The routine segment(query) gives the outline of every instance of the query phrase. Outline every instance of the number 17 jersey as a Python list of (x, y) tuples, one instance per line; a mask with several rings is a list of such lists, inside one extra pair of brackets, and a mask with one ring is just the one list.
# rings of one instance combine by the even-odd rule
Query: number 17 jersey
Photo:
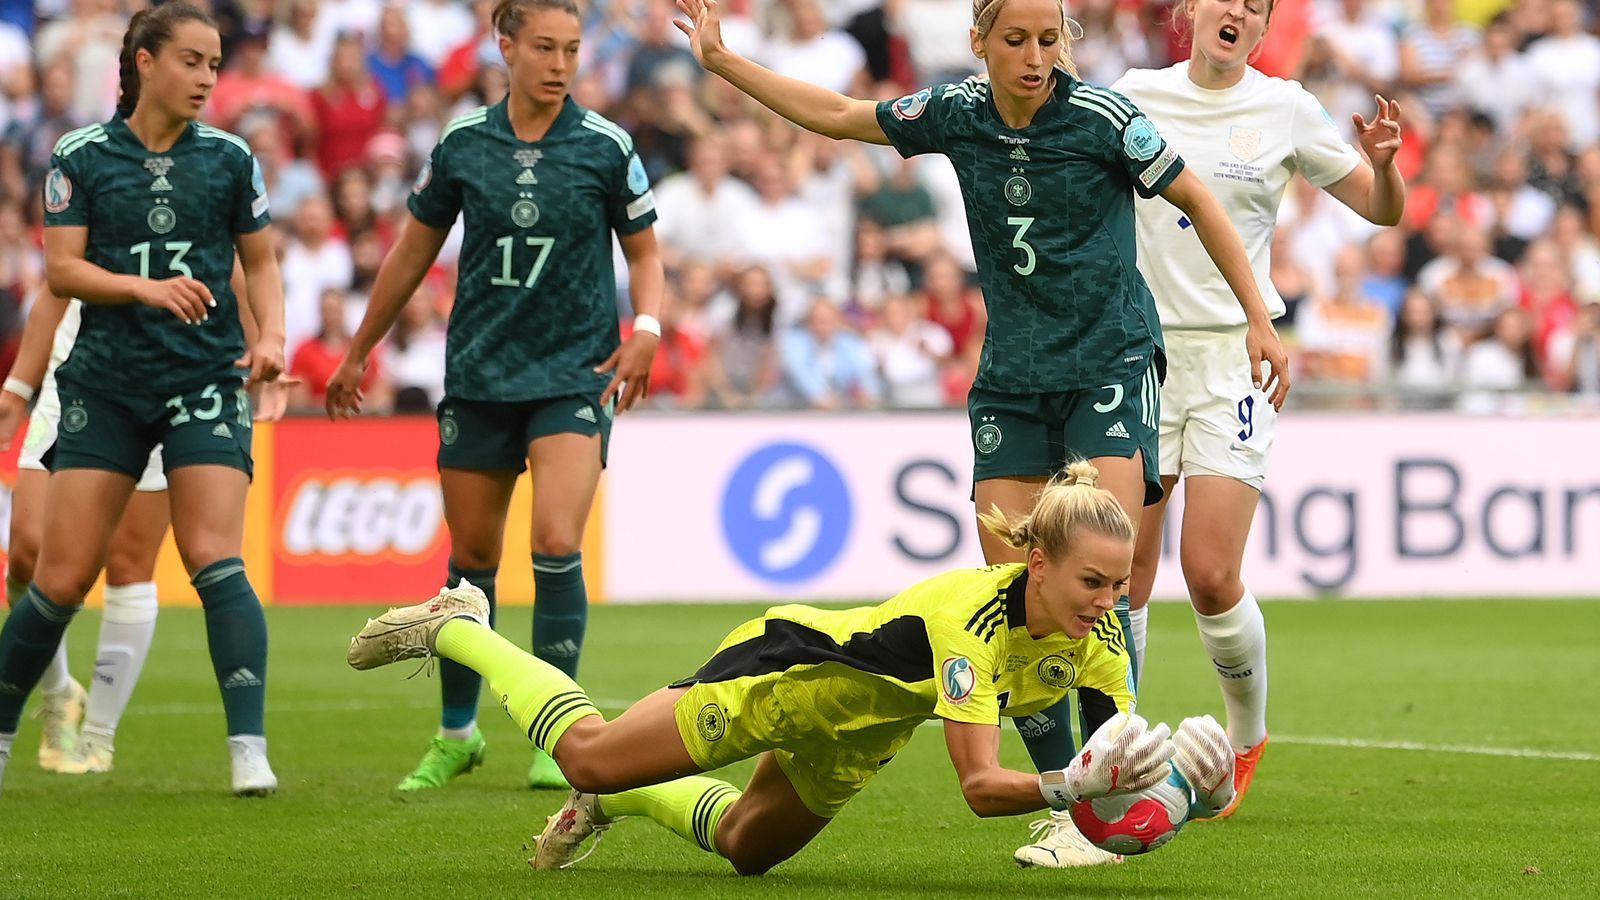
[(1126, 382), (1164, 361), (1155, 303), (1136, 265), (1134, 193), (1150, 198), (1168, 187), (1185, 164), (1137, 108), (1118, 94), (1083, 83), (1057, 70), (1052, 95), (1026, 127), (1014, 130), (1002, 121), (990, 97), (990, 84), (979, 76), (878, 104), (876, 120), (903, 157), (937, 152), (949, 157), (960, 182), (989, 321), (975, 387), (1013, 395), (1073, 391)]
[(568, 99), (542, 139), (528, 143), (518, 138), (509, 122), (506, 101), (463, 114), (445, 128), (414, 188), (408, 207), (421, 224), (443, 231), (461, 214), (465, 229), (456, 295), (447, 330), (445, 391), (453, 398), (503, 402), (597, 395), (610, 377), (593, 372), (620, 344), (611, 233), (632, 234), (652, 225), (657, 215), (645, 170), (625, 130)]

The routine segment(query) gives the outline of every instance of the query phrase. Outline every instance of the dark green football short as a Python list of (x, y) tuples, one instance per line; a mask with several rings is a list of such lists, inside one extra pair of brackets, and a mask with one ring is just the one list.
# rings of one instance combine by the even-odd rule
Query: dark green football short
[(596, 397), (567, 396), (533, 401), (502, 402), (469, 400), (447, 397), (442, 401), (437, 412), (440, 442), (437, 463), (440, 468), (520, 472), (526, 470), (528, 447), (535, 439), (556, 434), (573, 433), (600, 437), (601, 465), (605, 467), (615, 402), (601, 406)]
[(1153, 368), (1127, 382), (1088, 390), (1021, 395), (994, 392), (974, 387), (968, 395), (968, 408), (974, 448), (974, 481), (1016, 477), (1049, 477), (1062, 469), (1070, 459), (1104, 457), (1132, 458), (1136, 451), (1141, 451), (1146, 487), (1145, 505), (1157, 502), (1163, 496), (1159, 476), (1158, 434), (1160, 385)]
[(252, 441), (252, 406), (240, 380), (228, 379), (169, 396), (101, 392), (67, 379), (58, 379), (61, 414), (56, 443), (43, 457), (50, 471), (79, 468), (100, 469), (124, 473), (138, 480), (144, 471), (150, 452), (158, 444), (162, 445), (165, 472), (192, 465), (222, 465), (253, 475)]

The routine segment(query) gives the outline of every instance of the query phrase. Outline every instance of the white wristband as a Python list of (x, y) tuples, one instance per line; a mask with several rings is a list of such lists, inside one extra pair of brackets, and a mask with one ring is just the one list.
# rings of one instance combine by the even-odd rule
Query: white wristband
[(641, 314), (635, 317), (633, 325), (633, 329), (634, 333), (647, 333), (659, 337), (661, 336), (661, 325), (659, 320), (654, 316)]
[(1041, 773), (1039, 777), (1039, 785), (1041, 793), (1049, 806), (1056, 811), (1064, 811), (1079, 799), (1071, 792), (1065, 770), (1055, 770)]
[(14, 376), (5, 378), (2, 390), (10, 392), (19, 397), (26, 403), (34, 399), (36, 392), (35, 388), (22, 379)]

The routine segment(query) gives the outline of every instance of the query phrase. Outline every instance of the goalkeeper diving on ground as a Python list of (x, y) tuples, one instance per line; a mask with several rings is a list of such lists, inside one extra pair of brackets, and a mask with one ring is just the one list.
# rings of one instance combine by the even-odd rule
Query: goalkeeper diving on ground
[[(537, 839), (534, 866), (550, 870), (572, 865), (586, 840), (626, 817), (647, 817), (730, 862), (740, 874), (761, 874), (799, 852), (906, 745), (922, 722), (939, 718), (965, 801), (979, 817), (1018, 815), (1101, 797), (1143, 791), (1167, 779), (1174, 766), (1194, 791), (1195, 805), (1215, 812), (1233, 797), (1233, 754), (1224, 731), (1209, 717), (1184, 719), (1175, 736), (1135, 715), (1127, 642), (1111, 610), (1129, 579), (1134, 543), (1133, 525), (1090, 463), (1078, 461), (1044, 487), (1031, 514), (1018, 520), (997, 510), (983, 519), (987, 529), (1024, 552), (1026, 562), (952, 571), (923, 581), (878, 606), (839, 610), (781, 605), (733, 630), (696, 674), (652, 693), (610, 722), (602, 717), (580, 687), (563, 673), (518, 648), (488, 628), (485, 596), (468, 583), (370, 621), (351, 643), (348, 660), (357, 670), (436, 655), (482, 673), (502, 705), (534, 744), (553, 756), (575, 790)], [(1025, 717), (1058, 702), (1070, 688), (1079, 690), (1089, 740), (1066, 769), (1032, 775), (999, 765), (1000, 717)], [(758, 755), (757, 767), (744, 790), (701, 774)]]

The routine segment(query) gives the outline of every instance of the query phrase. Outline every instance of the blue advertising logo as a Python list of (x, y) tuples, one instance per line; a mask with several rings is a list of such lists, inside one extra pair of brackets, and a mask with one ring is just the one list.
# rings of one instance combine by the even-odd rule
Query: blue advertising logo
[(725, 489), (722, 506), (722, 526), (725, 539), (737, 560), (751, 573), (770, 582), (787, 583), (800, 582), (821, 572), (838, 558), (847, 540), (853, 513), (848, 489), (836, 466), (813, 448), (799, 443), (782, 443), (765, 446), (749, 456), (736, 468)]

